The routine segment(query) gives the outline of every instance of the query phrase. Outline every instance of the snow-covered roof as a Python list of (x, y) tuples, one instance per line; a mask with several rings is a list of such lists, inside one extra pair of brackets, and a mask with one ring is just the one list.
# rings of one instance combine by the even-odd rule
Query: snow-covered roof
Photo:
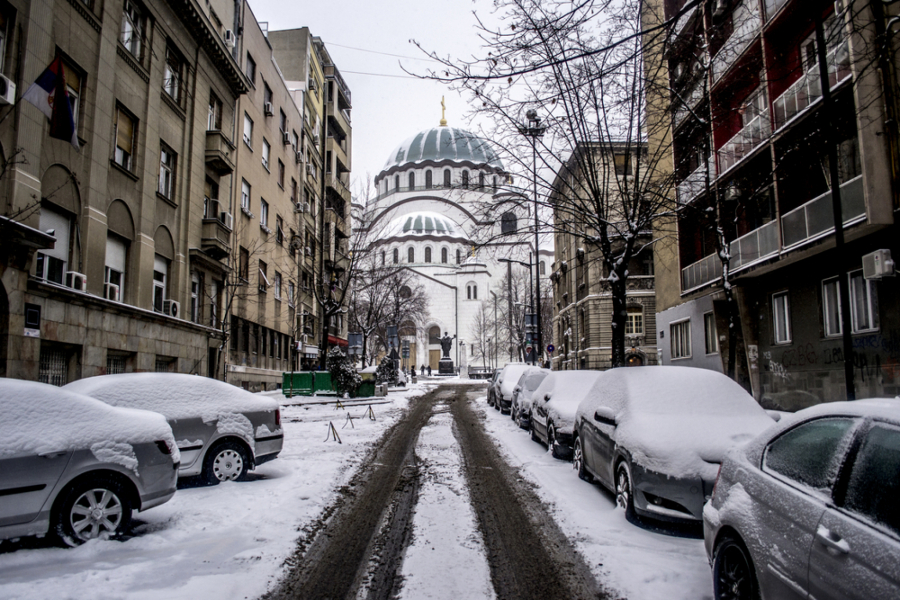
[(395, 166), (432, 161), (439, 162), (445, 160), (460, 162), (464, 161), (492, 166), (502, 171), (503, 165), (491, 144), (487, 141), (465, 130), (444, 126), (440, 126), (422, 131), (407, 139), (390, 154), (383, 168), (383, 172)]
[(378, 237), (382, 239), (386, 239), (403, 236), (417, 235), (444, 236), (458, 237), (464, 234), (458, 224), (444, 214), (428, 211), (419, 211), (404, 214), (393, 219), (384, 229)]

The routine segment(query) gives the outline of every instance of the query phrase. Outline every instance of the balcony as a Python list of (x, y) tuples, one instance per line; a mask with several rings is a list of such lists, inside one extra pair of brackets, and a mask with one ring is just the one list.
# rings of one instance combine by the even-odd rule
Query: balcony
[(206, 133), (206, 143), (205, 156), (206, 164), (220, 176), (228, 175), (234, 171), (235, 167), (232, 157), (235, 147), (229, 139), (225, 136), (221, 130), (208, 130)]
[(203, 219), (202, 223), (201, 242), (201, 247), (206, 253), (214, 258), (219, 259), (223, 258), (230, 253), (230, 244), (231, 232), (219, 218), (212, 218), (210, 219)]
[(778, 222), (774, 220), (736, 239), (729, 244), (729, 250), (731, 257), (729, 264), (730, 270), (733, 272), (741, 268), (746, 267), (779, 253)]
[[(781, 216), (783, 247), (789, 249), (833, 233), (834, 227), (832, 196), (830, 191)], [(866, 217), (866, 209), (862, 178), (861, 175), (841, 185), (841, 197), (842, 217), (845, 228)]]
[[(774, 101), (773, 106), (776, 131), (821, 98), (822, 92), (818, 65), (817, 63), (805, 73)], [(829, 87), (833, 88), (851, 75), (848, 41), (844, 40), (826, 55), (829, 77)]]
[(334, 175), (329, 173), (325, 175), (326, 179), (326, 185), (330, 188), (347, 203), (352, 202), (352, 196), (347, 184), (342, 181), (340, 177)]
[(704, 86), (701, 81), (697, 81), (691, 89), (682, 97), (683, 103), (679, 102), (674, 114), (674, 126), (677, 127), (683, 122), (685, 118), (689, 116), (695, 108), (704, 97)]
[[(677, 200), (679, 205), (685, 205), (691, 202), (695, 198), (705, 191), (706, 187), (706, 175), (707, 165), (702, 165), (680, 182), (677, 186), (676, 190), (677, 194)], [(716, 177), (715, 164), (711, 156), (708, 162), (710, 182), (714, 181)]]
[(769, 111), (765, 110), (754, 118), (717, 151), (718, 158), (719, 174), (723, 174), (750, 154), (771, 135), (771, 125), (769, 117)]
[(735, 25), (733, 33), (726, 41), (713, 58), (711, 64), (713, 85), (719, 80), (738, 59), (757, 36), (759, 32), (761, 21), (757, 3), (753, 0), (745, 0), (734, 8), (732, 18)]
[(711, 254), (696, 262), (682, 269), (682, 288), (683, 292), (687, 292), (712, 282), (720, 278), (722, 274), (722, 264), (717, 254)]

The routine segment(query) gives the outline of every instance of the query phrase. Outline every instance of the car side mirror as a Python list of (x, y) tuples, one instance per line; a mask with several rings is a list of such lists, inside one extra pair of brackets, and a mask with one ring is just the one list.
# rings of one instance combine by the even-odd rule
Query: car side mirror
[(548, 393), (544, 395), (544, 399), (545, 401), (549, 401), (551, 397), (551, 394)]
[(600, 407), (595, 410), (594, 417), (594, 421), (615, 427), (617, 425), (614, 411), (608, 407)]

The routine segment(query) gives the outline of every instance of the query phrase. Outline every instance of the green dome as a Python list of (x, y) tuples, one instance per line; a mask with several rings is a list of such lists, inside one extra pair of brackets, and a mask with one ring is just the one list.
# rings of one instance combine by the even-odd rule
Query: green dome
[(485, 164), (503, 170), (503, 165), (490, 143), (465, 130), (441, 126), (420, 132), (403, 142), (392, 152), (382, 170), (387, 170), (395, 166), (420, 163), (426, 161), (440, 162), (446, 160), (457, 162), (467, 161), (479, 165)]

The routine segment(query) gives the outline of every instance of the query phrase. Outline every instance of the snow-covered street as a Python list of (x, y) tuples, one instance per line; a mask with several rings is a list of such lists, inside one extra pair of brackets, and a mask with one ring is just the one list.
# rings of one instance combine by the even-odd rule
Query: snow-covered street
[[(249, 482), (180, 489), (171, 502), (139, 515), (133, 537), (123, 542), (95, 540), (75, 549), (61, 549), (37, 540), (0, 544), (0, 599), (50, 598), (254, 599), (273, 589), (285, 570), (285, 560), (295, 551), (297, 539), (329, 506), (385, 431), (403, 416), (411, 398), (436, 386), (421, 383), (404, 392), (393, 392), (381, 403), (371, 403), (377, 421), (367, 418), (368, 403), (351, 404), (337, 410), (332, 398), (294, 398), (295, 406), (282, 397), (285, 446), (279, 458), (258, 468)], [(628, 522), (610, 494), (577, 478), (569, 462), (553, 459), (542, 446), (535, 443), (507, 417), (487, 406), (483, 395), (473, 402), (477, 414), (483, 414), (486, 431), (498, 442), (502, 456), (530, 483), (565, 535), (573, 542), (601, 586), (619, 597), (639, 600), (711, 598), (711, 577), (701, 540), (644, 529)], [(402, 568), (403, 598), (493, 598), (494, 593), (482, 538), (470, 501), (459, 444), (446, 405), (439, 404), (418, 438), (415, 451), (421, 474), (410, 545), (406, 548)], [(327, 439), (332, 422), (342, 443)]]

